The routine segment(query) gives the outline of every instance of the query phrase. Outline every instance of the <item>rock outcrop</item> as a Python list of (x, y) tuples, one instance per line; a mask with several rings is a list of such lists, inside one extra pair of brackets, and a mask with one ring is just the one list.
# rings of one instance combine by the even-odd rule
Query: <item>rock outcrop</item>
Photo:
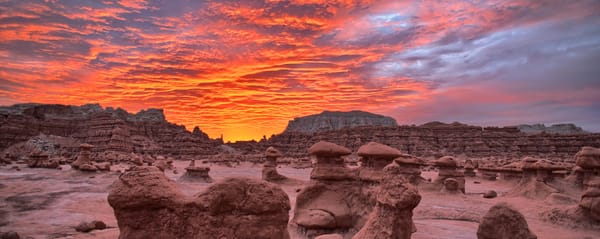
[(483, 218), (479, 226), (477, 233), (477, 239), (535, 239), (538, 237), (530, 231), (527, 222), (522, 214), (505, 203), (499, 203), (490, 208)]
[(325, 111), (319, 114), (318, 114), (295, 118), (289, 122), (284, 132), (291, 132), (310, 133), (328, 131), (337, 130), (345, 128), (351, 128), (359, 126), (397, 126), (397, 122), (393, 118), (361, 111), (337, 112)]
[(267, 182), (248, 179), (233, 178), (227, 179), (210, 187), (206, 191), (191, 197), (185, 196), (177, 187), (174, 182), (168, 179), (158, 168), (151, 166), (134, 167), (122, 174), (113, 185), (108, 197), (108, 202), (114, 210), (120, 232), (119, 239), (161, 238), (168, 239), (226, 238), (251, 239), (257, 238), (274, 239), (289, 238), (287, 227), (290, 207), (287, 195), (280, 187)]

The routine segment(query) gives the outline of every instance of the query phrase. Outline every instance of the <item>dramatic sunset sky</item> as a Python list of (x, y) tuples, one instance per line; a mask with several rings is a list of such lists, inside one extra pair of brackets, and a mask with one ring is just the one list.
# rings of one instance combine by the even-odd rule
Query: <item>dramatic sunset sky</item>
[(419, 124), (435, 120), (448, 122), (457, 121), (478, 125), (509, 125), (523, 123), (575, 123), (590, 131), (600, 131), (600, 0), (557, 1), (324, 1), (320, 0), (266, 1), (127, 0), (123, 1), (0, 0), (0, 105), (29, 102), (71, 104), (98, 103), (135, 112), (145, 108), (164, 108), (168, 120), (192, 129), (196, 124), (213, 138), (224, 134), (225, 140), (256, 139), (283, 131), (288, 121), (294, 117), (330, 110), (362, 110), (392, 116), (401, 124)]

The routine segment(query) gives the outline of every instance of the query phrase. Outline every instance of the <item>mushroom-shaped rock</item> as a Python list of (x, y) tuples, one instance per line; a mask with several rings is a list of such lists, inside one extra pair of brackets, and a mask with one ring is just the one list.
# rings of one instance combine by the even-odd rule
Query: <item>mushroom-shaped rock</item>
[(339, 145), (324, 141), (320, 141), (309, 148), (309, 153), (316, 156), (317, 162), (311, 173), (311, 179), (318, 180), (332, 180), (336, 181), (343, 180), (353, 180), (357, 178), (357, 172), (345, 167), (343, 159), (339, 156), (347, 155), (352, 152), (348, 149)]
[(445, 156), (433, 162), (435, 163), (433, 164), (439, 168), (438, 176), (433, 183), (434, 189), (438, 190), (442, 190), (445, 186), (444, 182), (448, 178), (452, 178), (458, 182), (459, 186), (459, 190), (464, 193), (465, 191), (465, 180), (464, 173), (458, 170), (457, 169), (457, 161), (453, 157), (449, 156)]
[(196, 182), (209, 183), (213, 182), (213, 181), (209, 174), (210, 170), (210, 167), (196, 166), (189, 166), (184, 169), (186, 170), (185, 174), (181, 176), (178, 180), (178, 181), (183, 182)]
[(277, 165), (277, 158), (283, 155), (282, 154), (279, 150), (278, 150), (273, 147), (269, 147), (265, 152), (266, 161), (265, 162), (263, 166), (262, 172), (262, 176), (263, 180), (270, 181), (279, 181), (287, 179), (288, 178), (284, 176), (279, 174), (276, 167)]
[(533, 165), (535, 169), (536, 167), (537, 176), (537, 180), (547, 182), (552, 181), (553, 177), (552, 176), (552, 171), (556, 170), (560, 170), (564, 169), (564, 168), (558, 165), (556, 165), (551, 162), (547, 160), (539, 160)]
[(475, 177), (476, 175), (475, 171), (474, 170), (475, 166), (472, 160), (470, 159), (465, 160), (465, 161), (463, 165), (464, 171), (464, 175), (468, 177)]
[(384, 168), (384, 176), (382, 179), (379, 191), (377, 193), (377, 202), (375, 208), (369, 217), (366, 223), (361, 229), (352, 239), (409, 239), (414, 231), (414, 224), (412, 220), (412, 211), (419, 203), (421, 198), (416, 187), (411, 184), (402, 176), (396, 173), (399, 169), (397, 164), (390, 164)]
[(426, 163), (421, 159), (407, 154), (403, 154), (393, 160), (399, 167), (399, 171), (398, 173), (403, 175), (411, 184), (417, 185), (424, 180), (421, 176), (421, 171), (420, 167)]
[(265, 152), (265, 157), (270, 158), (277, 158), (283, 156), (283, 155), (280, 151), (273, 147), (268, 147)]
[(351, 151), (347, 148), (330, 142), (324, 141), (319, 141), (310, 147), (308, 151), (310, 155), (316, 155), (318, 158), (319, 156), (326, 157), (337, 157), (351, 154)]
[(402, 155), (402, 153), (398, 150), (389, 146), (375, 142), (370, 142), (358, 148), (357, 154), (362, 157), (364, 157), (392, 159)]
[(287, 228), (290, 206), (286, 193), (277, 186), (263, 181), (241, 178), (231, 178), (211, 186), (207, 190), (192, 197), (187, 197), (157, 168), (152, 166), (132, 167), (133, 168), (121, 175), (113, 185), (108, 197), (108, 202), (114, 209), (119, 228), (121, 239), (164, 238), (162, 239), (229, 238), (247, 239), (256, 238), (265, 238), (270, 239), (289, 238)]
[(479, 226), (477, 233), (477, 239), (535, 239), (538, 237), (530, 231), (527, 222), (522, 214), (505, 203), (499, 203), (490, 208), (483, 218)]
[(358, 148), (358, 155), (361, 156), (362, 166), (359, 172), (359, 178), (364, 181), (378, 182), (383, 176), (383, 172), (382, 169), (387, 165), (394, 161), (393, 159), (401, 155), (400, 151), (394, 148), (378, 143), (374, 142), (370, 142)]

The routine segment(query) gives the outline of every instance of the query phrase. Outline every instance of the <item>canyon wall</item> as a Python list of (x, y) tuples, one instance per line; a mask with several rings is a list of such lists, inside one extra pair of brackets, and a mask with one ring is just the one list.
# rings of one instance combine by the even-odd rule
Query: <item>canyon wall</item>
[[(321, 140), (332, 142), (350, 148), (355, 152), (362, 145), (371, 141), (379, 142), (399, 149), (403, 152), (418, 156), (466, 155), (472, 157), (504, 156), (509, 157), (536, 156), (571, 158), (584, 146), (600, 147), (600, 134), (596, 133), (562, 134), (551, 134), (545, 133), (531, 134), (523, 133), (516, 127), (483, 127), (466, 125), (458, 123), (447, 124), (438, 122), (433, 122), (418, 126), (397, 126), (393, 127), (367, 126), (323, 132), (310, 133), (288, 132), (273, 136), (266, 141), (257, 142), (255, 147), (259, 151), (266, 146), (273, 146), (281, 151), (286, 156), (293, 156), (300, 157), (307, 156), (306, 149), (311, 145)], [(245, 149), (252, 148), (245, 144)]]
[(166, 120), (162, 109), (153, 109), (143, 110), (136, 114), (131, 114), (120, 108), (115, 109), (110, 108), (103, 109), (99, 104), (90, 104), (78, 106), (39, 104), (20, 104), (6, 107), (0, 107), (0, 151), (17, 143), (26, 141), (41, 134), (72, 138), (81, 143), (88, 143), (94, 145), (94, 151), (111, 151), (171, 155), (175, 156), (188, 155), (216, 154), (215, 148), (223, 142), (219, 140), (213, 140), (197, 128), (192, 132), (186, 130), (184, 126), (171, 123)]

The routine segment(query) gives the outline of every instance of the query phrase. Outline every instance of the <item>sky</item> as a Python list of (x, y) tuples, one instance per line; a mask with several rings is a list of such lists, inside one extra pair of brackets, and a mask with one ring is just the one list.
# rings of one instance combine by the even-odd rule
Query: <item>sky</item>
[(169, 121), (191, 128), (198, 126), (213, 138), (223, 136), (227, 141), (258, 139), (282, 132), (290, 119), (327, 110), (361, 110), (392, 116), (401, 124), (420, 124), (431, 121), (458, 122), (486, 126), (504, 126), (525, 123), (574, 123), (589, 131), (600, 132), (600, 0), (550, 1), (325, 1), (319, 0), (253, 1), (139, 0), (116, 1), (50, 0), (0, 0), (0, 106), (27, 102), (72, 104), (99, 103), (103, 106), (120, 107), (134, 113), (145, 108), (163, 108)]

